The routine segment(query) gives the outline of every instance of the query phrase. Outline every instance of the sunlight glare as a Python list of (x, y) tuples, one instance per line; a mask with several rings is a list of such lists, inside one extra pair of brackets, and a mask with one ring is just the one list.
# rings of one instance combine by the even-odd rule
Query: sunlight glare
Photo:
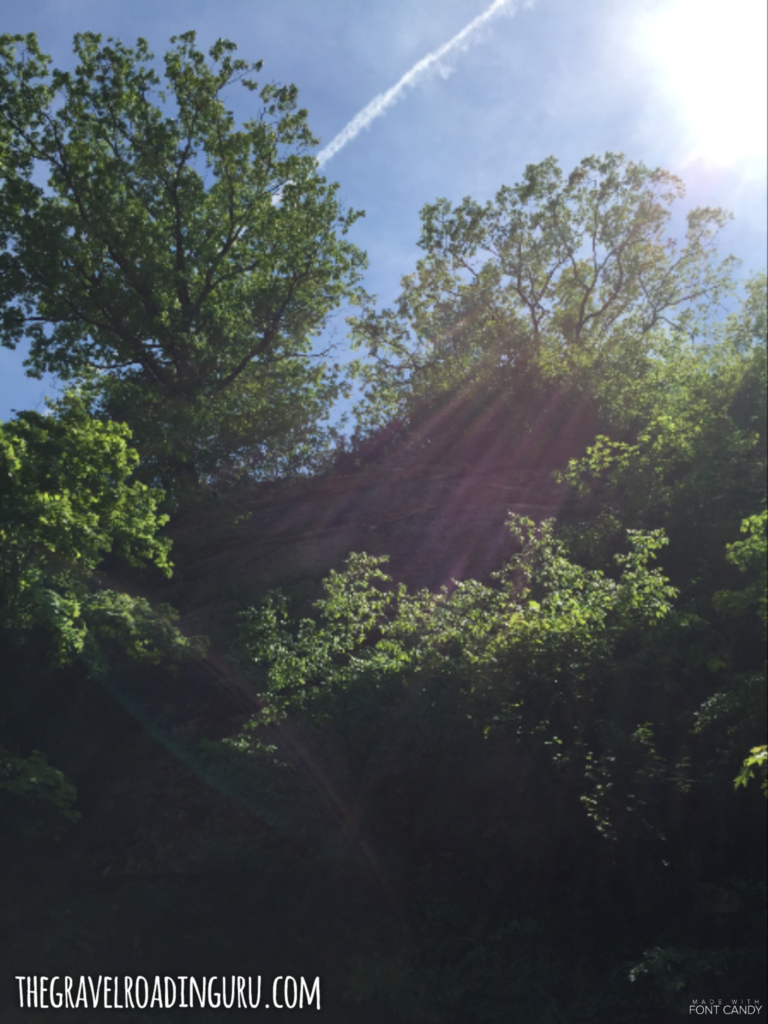
[(642, 19), (635, 40), (660, 70), (665, 92), (672, 93), (686, 127), (684, 142), (691, 150), (689, 155), (719, 166), (731, 166), (737, 163), (764, 163), (766, 151), (768, 48), (767, 36), (768, 6), (765, 0), (730, 0), (729, 4), (703, 3), (699, 0), (673, 0)]

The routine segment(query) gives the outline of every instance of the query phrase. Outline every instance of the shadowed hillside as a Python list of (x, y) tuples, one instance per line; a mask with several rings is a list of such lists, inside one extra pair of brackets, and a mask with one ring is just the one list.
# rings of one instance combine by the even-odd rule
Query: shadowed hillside
[[(340, 568), (350, 551), (389, 556), (388, 573), (411, 588), (438, 588), (456, 579), (486, 579), (503, 564), (512, 547), (506, 520), (511, 511), (538, 521), (561, 514), (570, 489), (554, 480), (554, 473), (582, 454), (594, 438), (598, 422), (593, 410), (559, 395), (538, 411), (510, 418), (507, 411), (490, 410), (469, 423), (449, 407), (405, 438), (390, 439), (386, 430), (367, 442), (357, 459), (354, 454), (340, 458), (336, 470), (322, 477), (251, 485), (178, 519), (171, 530), (177, 569), (170, 587), (170, 597), (183, 612), (189, 628), (214, 633), (232, 607), (277, 585), (289, 588), (321, 579), (330, 568)], [(458, 420), (460, 429), (447, 429)]]

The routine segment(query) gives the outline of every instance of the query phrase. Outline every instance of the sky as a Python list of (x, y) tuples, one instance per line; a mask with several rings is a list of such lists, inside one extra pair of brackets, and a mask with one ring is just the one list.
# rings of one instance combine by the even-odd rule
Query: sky
[[(386, 306), (397, 296), (400, 280), (418, 260), (419, 210), (437, 198), (489, 200), (500, 187), (520, 181), (526, 165), (556, 155), (566, 175), (584, 156), (610, 151), (681, 176), (688, 189), (676, 226), (690, 206), (720, 206), (736, 215), (723, 237), (722, 252), (741, 257), (745, 274), (766, 266), (766, 80), (766, 0), (729, 0), (728, 5), (694, 0), (323, 0), (51, 0), (0, 0), (0, 31), (14, 33), (37, 32), (41, 47), (60, 68), (73, 67), (72, 34), (89, 30), (133, 44), (142, 35), (160, 57), (171, 36), (194, 28), (204, 50), (220, 37), (233, 40), (242, 58), (265, 61), (259, 81), (297, 84), (301, 106), (307, 109), (326, 177), (339, 182), (342, 202), (367, 214), (354, 228), (350, 238), (368, 253), (370, 265), (364, 285)], [(44, 408), (44, 396), (56, 394), (56, 381), (26, 378), (20, 350), (0, 350), (0, 421), (11, 417), (13, 409)], [(238, 119), (251, 117), (256, 99), (244, 89), (231, 92), (230, 105)], [(340, 315), (332, 333), (343, 351), (345, 327)]]

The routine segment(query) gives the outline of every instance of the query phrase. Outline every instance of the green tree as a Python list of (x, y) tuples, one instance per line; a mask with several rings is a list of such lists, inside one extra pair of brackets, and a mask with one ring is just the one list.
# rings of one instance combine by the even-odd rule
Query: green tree
[[(673, 334), (663, 337), (643, 378), (617, 377), (611, 384), (609, 423), (615, 436), (599, 435), (583, 457), (572, 461), (563, 477), (575, 487), (565, 531), (572, 551), (595, 564), (603, 564), (622, 539), (625, 528), (665, 530), (671, 541), (664, 567), (681, 590), (681, 601), (689, 617), (689, 641), (674, 644), (678, 679), (685, 688), (694, 730), (733, 771), (743, 762), (738, 780), (743, 783), (765, 764), (762, 749), (766, 704), (765, 622), (766, 583), (766, 354), (766, 281), (764, 272), (746, 280), (740, 310), (707, 327), (707, 344), (692, 346)], [(746, 750), (752, 750), (752, 757), (743, 763)]]
[[(235, 44), (219, 39), (206, 56), (195, 48), (194, 31), (172, 38), (162, 82), (144, 39), (133, 48), (88, 32), (74, 36), (78, 63), (74, 72), (52, 71), (33, 34), (0, 38), (0, 145), (3, 162), (0, 215), (2, 313), (0, 339), (9, 348), (28, 338), (30, 373), (54, 372), (67, 379), (90, 373), (102, 392), (104, 409), (133, 428), (147, 470), (167, 480), (255, 468), (272, 471), (306, 461), (323, 436), (320, 424), (342, 386), (332, 367), (312, 355), (312, 340), (332, 312), (355, 288), (365, 256), (343, 237), (360, 214), (345, 212), (308, 151), (315, 143), (294, 86), (258, 85), (251, 76), (262, 67), (234, 57)], [(256, 95), (260, 106), (240, 129), (223, 101), (226, 89), (239, 84)], [(37, 184), (33, 169), (48, 171), (47, 186)]]
[(360, 410), (364, 422), (374, 425), (394, 415), (417, 422), (441, 404), (470, 402), (485, 410), (493, 399), (512, 409), (557, 386), (615, 403), (615, 381), (622, 380), (625, 398), (629, 384), (649, 372), (665, 335), (695, 339), (705, 331), (715, 303), (731, 285), (732, 258), (717, 262), (717, 239), (730, 216), (720, 209), (700, 208), (688, 212), (686, 240), (682, 246), (668, 238), (671, 206), (684, 195), (684, 184), (672, 174), (627, 161), (622, 155), (610, 154), (587, 158), (566, 178), (554, 158), (527, 167), (522, 183), (502, 189), (484, 205), (468, 197), (455, 207), (445, 198), (422, 209), (421, 258), (414, 273), (403, 278), (403, 289), (394, 309), (377, 312), (371, 299), (361, 315), (351, 321), (354, 341), (374, 358), (358, 367), (368, 394)]

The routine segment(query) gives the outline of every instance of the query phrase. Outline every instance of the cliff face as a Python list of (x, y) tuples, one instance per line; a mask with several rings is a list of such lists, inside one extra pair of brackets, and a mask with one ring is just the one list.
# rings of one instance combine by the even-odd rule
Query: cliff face
[(351, 550), (389, 556), (388, 573), (411, 588), (438, 588), (454, 579), (488, 579), (512, 551), (506, 522), (510, 511), (538, 520), (559, 516), (568, 497), (569, 487), (556, 483), (552, 473), (583, 453), (597, 432), (595, 412), (586, 406), (554, 400), (546, 405), (526, 430), (502, 429), (490, 414), (457, 436), (431, 427), (388, 451), (373, 453), (372, 461), (322, 477), (252, 485), (183, 517), (173, 527), (174, 555), (178, 567), (170, 599), (182, 609), (191, 627), (210, 632), (238, 605), (277, 585), (307, 597), (330, 568), (340, 568)]

